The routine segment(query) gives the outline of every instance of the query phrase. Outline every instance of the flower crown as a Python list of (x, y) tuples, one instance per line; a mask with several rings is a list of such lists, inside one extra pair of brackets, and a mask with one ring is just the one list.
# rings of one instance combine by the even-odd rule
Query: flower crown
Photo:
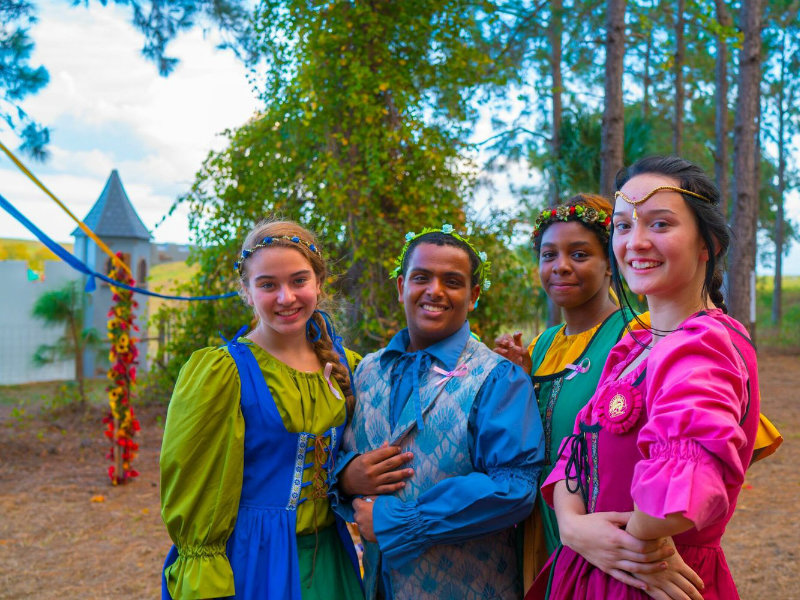
[(485, 252), (477, 250), (469, 240), (455, 231), (452, 225), (448, 224), (444, 224), (439, 228), (432, 228), (426, 227), (421, 232), (417, 233), (410, 231), (405, 234), (405, 243), (400, 254), (395, 260), (395, 268), (390, 272), (391, 277), (396, 278), (401, 274), (403, 263), (410, 245), (417, 239), (429, 233), (442, 233), (450, 236), (460, 241), (469, 247), (479, 257), (479, 264), (473, 274), (478, 276), (478, 281), (484, 291), (490, 290), (491, 282), (488, 278), (491, 265)]
[(538, 238), (544, 228), (555, 221), (580, 221), (596, 229), (602, 236), (604, 240), (608, 240), (610, 231), (611, 216), (603, 210), (594, 209), (596, 208), (579, 204), (570, 206), (560, 205), (555, 208), (550, 208), (544, 209), (536, 219), (534, 224), (533, 235), (534, 242), (539, 242)]
[(258, 249), (272, 245), (274, 242), (283, 240), (306, 246), (310, 250), (322, 259), (322, 255), (316, 245), (297, 236), (281, 235), (283, 236), (269, 236), (265, 237), (257, 244), (251, 248), (247, 249), (242, 249), (240, 259), (234, 263), (234, 268), (242, 277), (243, 262)]

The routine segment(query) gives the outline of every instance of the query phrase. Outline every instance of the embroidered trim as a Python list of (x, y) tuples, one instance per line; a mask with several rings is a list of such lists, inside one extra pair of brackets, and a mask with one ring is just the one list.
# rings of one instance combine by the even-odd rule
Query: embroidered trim
[(551, 391), (546, 408), (544, 425), (545, 445), (545, 465), (552, 465), (551, 458), (552, 422), (552, 417), (555, 405), (563, 383), (563, 377), (559, 377), (553, 381)]
[(589, 504), (589, 511), (593, 513), (596, 508), (597, 499), (599, 492), (599, 473), (598, 446), (599, 430), (589, 432), (591, 437), (591, 480), (592, 484), (591, 497)]
[(335, 450), (337, 447), (337, 430), (335, 426), (330, 429), (329, 439), (330, 438), (328, 463), (327, 468), (329, 480), (331, 476), (334, 468), (334, 462)]
[(286, 509), (289, 510), (296, 510), (300, 500), (300, 495), (302, 487), (302, 480), (304, 468), (306, 449), (309, 437), (309, 433), (300, 433), (298, 436), (298, 442), (295, 460), (295, 465), (292, 486), (288, 503)]

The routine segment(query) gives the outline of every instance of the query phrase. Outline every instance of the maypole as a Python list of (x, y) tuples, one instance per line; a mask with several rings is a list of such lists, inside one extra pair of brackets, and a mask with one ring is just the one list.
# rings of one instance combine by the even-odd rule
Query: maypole
[[(135, 418), (131, 402), (136, 379), (136, 367), (138, 355), (134, 333), (140, 331), (134, 322), (135, 318), (134, 309), (138, 304), (133, 298), (133, 292), (127, 288), (117, 287), (111, 286), (113, 304), (108, 314), (108, 336), (111, 343), (109, 358), (111, 366), (108, 372), (109, 384), (107, 389), (110, 406), (110, 413), (103, 421), (107, 426), (105, 434), (112, 442), (111, 449), (106, 456), (113, 462), (108, 471), (112, 485), (122, 484), (139, 474), (130, 464), (137, 455), (138, 445), (133, 439), (136, 431), (140, 430), (139, 421)], [(117, 253), (113, 262), (109, 278), (132, 287), (135, 283), (122, 259), (121, 253)]]

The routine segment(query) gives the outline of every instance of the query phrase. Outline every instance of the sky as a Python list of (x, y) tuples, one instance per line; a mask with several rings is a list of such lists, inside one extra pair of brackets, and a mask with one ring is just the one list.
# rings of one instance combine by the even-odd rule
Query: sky
[[(182, 61), (168, 78), (159, 77), (156, 66), (142, 57), (140, 52), (144, 39), (128, 22), (130, 16), (123, 6), (91, 4), (91, 9), (80, 6), (74, 8), (62, 0), (38, 1), (39, 21), (31, 32), (36, 45), (31, 64), (47, 66), (51, 82), (39, 93), (25, 99), (21, 106), (37, 121), (51, 127), (50, 159), (41, 164), (25, 156), (19, 157), (78, 218), (84, 218), (99, 196), (112, 169), (117, 169), (132, 203), (157, 242), (185, 243), (188, 238), (187, 216), (180, 210), (154, 229), (176, 198), (187, 191), (208, 152), (226, 146), (221, 131), (239, 126), (254, 114), (260, 104), (247, 82), (245, 67), (229, 52), (215, 50), (215, 40), (197, 29), (180, 36), (168, 49)], [(56, 241), (70, 241), (76, 223), (0, 154), (0, 193)], [(29, 232), (0, 210), (0, 237), (33, 238)], [(14, 151), (20, 142), (5, 129), (0, 128), (0, 139)]]
[[(112, 169), (117, 169), (131, 201), (156, 242), (188, 243), (189, 235), (186, 213), (181, 207), (156, 228), (176, 198), (187, 191), (208, 152), (225, 147), (224, 129), (239, 127), (257, 111), (260, 103), (248, 82), (246, 68), (229, 52), (216, 50), (214, 33), (195, 29), (182, 35), (169, 46), (169, 53), (181, 62), (167, 79), (159, 76), (155, 65), (140, 56), (144, 37), (129, 24), (129, 13), (124, 6), (92, 4), (90, 9), (60, 0), (37, 1), (39, 21), (31, 32), (36, 45), (31, 64), (47, 66), (51, 82), (39, 93), (25, 99), (21, 106), (37, 121), (51, 127), (50, 159), (41, 164), (22, 156), (22, 160), (78, 218), (84, 218), (100, 194)], [(70, 242), (75, 223), (2, 155), (0, 155), (0, 193), (55, 241)], [(32, 235), (5, 212), (0, 210), (0, 237), (32, 239)], [(783, 270), (785, 274), (800, 275), (800, 245), (795, 244)], [(787, 212), (793, 219), (800, 220), (800, 196), (794, 194), (787, 202)], [(0, 139), (13, 150), (19, 146), (19, 140), (0, 124)], [(488, 114), (476, 128), (476, 139), (484, 139), (490, 135)], [(500, 205), (512, 202), (502, 181), (496, 191)]]

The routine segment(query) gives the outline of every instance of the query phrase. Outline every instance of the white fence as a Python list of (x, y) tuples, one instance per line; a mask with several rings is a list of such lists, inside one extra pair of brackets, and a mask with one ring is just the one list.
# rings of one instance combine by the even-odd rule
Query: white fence
[(32, 358), (37, 348), (42, 344), (52, 344), (66, 332), (60, 326), (48, 327), (31, 316), (33, 304), (42, 293), (61, 287), (68, 281), (76, 279), (76, 272), (63, 262), (46, 261), (43, 280), (28, 281), (26, 261), (0, 261), (0, 385), (18, 384), (27, 382), (72, 379), (74, 375), (74, 361), (63, 361), (40, 367), (34, 366)]

